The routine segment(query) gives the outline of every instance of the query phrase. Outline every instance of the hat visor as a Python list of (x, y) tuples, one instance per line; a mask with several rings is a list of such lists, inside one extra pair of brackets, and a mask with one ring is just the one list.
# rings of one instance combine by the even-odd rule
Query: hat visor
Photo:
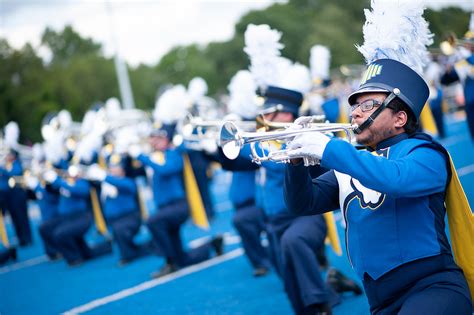
[(350, 105), (354, 104), (355, 103), (358, 96), (362, 94), (369, 93), (376, 93), (378, 92), (389, 93), (391, 92), (387, 90), (379, 87), (372, 87), (368, 86), (357, 90), (350, 94), (348, 98), (348, 101)]

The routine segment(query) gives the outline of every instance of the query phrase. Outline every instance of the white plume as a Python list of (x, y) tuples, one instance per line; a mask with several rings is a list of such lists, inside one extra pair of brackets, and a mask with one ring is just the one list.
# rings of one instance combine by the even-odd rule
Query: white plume
[(189, 98), (190, 96), (192, 102), (198, 102), (201, 98), (205, 96), (208, 90), (208, 87), (206, 82), (203, 78), (199, 77), (195, 77), (189, 82), (188, 86), (188, 90)]
[(60, 132), (51, 133), (44, 143), (44, 150), (45, 156), (47, 161), (53, 164), (57, 164), (61, 159), (65, 158), (66, 154), (64, 143), (64, 135)]
[(44, 159), (45, 153), (43, 147), (44, 146), (40, 143), (35, 143), (32, 147), (32, 152), (33, 160), (37, 161), (41, 161)]
[(84, 116), (81, 126), (81, 135), (85, 135), (89, 133), (94, 127), (96, 120), (97, 113), (94, 111), (87, 111)]
[(330, 61), (331, 57), (329, 49), (325, 46), (320, 45), (316, 45), (311, 48), (310, 53), (310, 66), (312, 79), (319, 79), (324, 80), (329, 79)]
[(358, 50), (362, 53), (365, 58), (367, 63), (386, 58), (396, 60), (406, 65), (421, 74), (423, 68), (429, 61), (429, 56), (426, 47), (432, 43), (433, 34), (431, 34), (428, 28), (428, 24), (422, 15), (424, 8), (422, 1), (402, 0), (371, 0), (372, 11), (368, 10), (364, 10), (366, 21), (363, 28), (364, 42), (363, 46), (357, 46)]
[(233, 76), (227, 88), (230, 94), (230, 100), (229, 98), (228, 108), (230, 112), (238, 115), (241, 117), (249, 119), (253, 118), (257, 115), (256, 94), (256, 85), (254, 80), (250, 72), (246, 70), (240, 70)]
[(129, 147), (140, 142), (139, 129), (134, 126), (127, 126), (129, 127), (119, 128), (115, 134), (115, 138), (114, 149), (115, 153), (122, 154), (127, 152)]
[(13, 121), (10, 121), (5, 127), (5, 133), (4, 137), (5, 143), (8, 147), (13, 148), (15, 148), (18, 144), (19, 134), (20, 132), (19, 127), (17, 123)]
[(58, 114), (57, 118), (61, 129), (67, 129), (71, 127), (72, 123), (72, 118), (70, 112), (66, 110), (61, 110)]
[(185, 89), (183, 85), (176, 85), (163, 93), (161, 97), (157, 101), (153, 113), (153, 117), (155, 121), (160, 121), (168, 124), (175, 123), (186, 116), (188, 105), (190, 104), (191, 100)]
[(89, 132), (85, 137), (84, 136), (78, 144), (75, 153), (75, 157), (79, 159), (82, 162), (89, 163), (91, 162), (95, 152), (99, 152), (99, 151), (102, 146), (102, 136), (98, 135), (93, 132)]
[(249, 24), (245, 32), (245, 46), (244, 50), (250, 58), (250, 66), (249, 68), (258, 86), (264, 89), (269, 85), (273, 85), (272, 81), (276, 77), (277, 71), (277, 63), (281, 54), (280, 50), (284, 47), (279, 41), (281, 37), (281, 33), (275, 30), (272, 30), (267, 24), (259, 25)]
[(107, 100), (104, 107), (105, 107), (106, 115), (108, 117), (115, 117), (119, 116), (121, 111), (121, 107), (120, 103), (118, 99), (114, 97), (112, 97)]
[(280, 81), (277, 86), (283, 88), (300, 92), (305, 95), (311, 88), (311, 79), (309, 69), (305, 66), (298, 63), (294, 63), (296, 64), (290, 66), (286, 71), (285, 75), (280, 76)]

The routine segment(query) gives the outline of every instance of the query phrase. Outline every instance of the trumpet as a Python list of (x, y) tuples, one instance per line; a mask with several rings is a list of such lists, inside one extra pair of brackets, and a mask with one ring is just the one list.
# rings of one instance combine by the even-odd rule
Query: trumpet
[[(303, 128), (295, 130), (288, 130), (261, 132), (247, 132), (241, 131), (233, 122), (226, 122), (222, 127), (220, 133), (220, 145), (225, 156), (232, 160), (238, 156), (242, 147), (246, 144), (250, 144), (253, 162), (259, 164), (265, 161), (271, 161), (279, 163), (288, 163), (290, 160), (286, 150), (271, 151), (266, 153), (262, 149), (262, 155), (258, 154), (255, 144), (258, 142), (273, 141), (280, 141), (284, 140), (289, 141), (298, 135), (311, 132), (339, 132), (341, 131), (345, 133), (349, 142), (352, 142), (353, 130), (357, 128), (357, 125), (345, 124), (337, 124), (331, 123), (319, 124), (309, 123), (302, 126)], [(302, 156), (294, 158), (306, 158)]]

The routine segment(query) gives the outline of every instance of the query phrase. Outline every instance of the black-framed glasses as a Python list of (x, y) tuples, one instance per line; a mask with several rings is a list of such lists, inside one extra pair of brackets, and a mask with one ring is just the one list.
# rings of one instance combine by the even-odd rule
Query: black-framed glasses
[(351, 106), (351, 112), (355, 111), (360, 105), (361, 112), (366, 112), (371, 110), (375, 107), (381, 106), (382, 102), (372, 99), (368, 99), (361, 103), (356, 103), (352, 105)]

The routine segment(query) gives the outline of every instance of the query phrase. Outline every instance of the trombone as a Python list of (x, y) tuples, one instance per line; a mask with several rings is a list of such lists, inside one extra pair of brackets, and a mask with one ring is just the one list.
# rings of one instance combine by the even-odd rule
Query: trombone
[[(241, 130), (232, 122), (226, 122), (222, 127), (220, 133), (220, 145), (225, 156), (231, 160), (236, 159), (240, 152), (242, 147), (246, 144), (250, 144), (252, 159), (254, 163), (260, 164), (265, 161), (271, 161), (279, 163), (288, 163), (290, 160), (287, 149), (272, 151), (265, 153), (262, 148), (262, 155), (258, 154), (255, 144), (258, 142), (271, 141), (291, 140), (298, 135), (311, 132), (337, 132), (341, 131), (345, 133), (349, 142), (351, 142), (353, 134), (353, 130), (358, 126), (349, 124), (319, 123), (310, 123), (303, 125), (301, 129), (289, 129), (277, 131), (257, 132), (245, 132)], [(305, 159), (305, 156), (299, 157)]]

